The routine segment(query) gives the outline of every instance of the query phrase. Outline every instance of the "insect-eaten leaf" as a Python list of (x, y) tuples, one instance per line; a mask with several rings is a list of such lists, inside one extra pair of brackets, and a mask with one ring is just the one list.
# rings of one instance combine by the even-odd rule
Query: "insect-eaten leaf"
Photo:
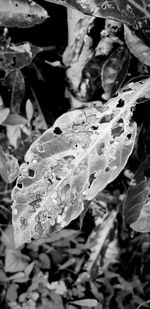
[(17, 247), (18, 246), (33, 239), (45, 238), (60, 230), (67, 225), (74, 219), (79, 216), (84, 208), (84, 201), (91, 200), (112, 181), (117, 177), (124, 167), (133, 149), (136, 135), (136, 124), (131, 121), (133, 107), (135, 106), (137, 100), (150, 85), (150, 79), (137, 83), (128, 85), (118, 92), (117, 97), (111, 99), (100, 110), (97, 108), (88, 108), (81, 110), (76, 110), (68, 112), (57, 119), (53, 126), (37, 139), (30, 147), (25, 156), (26, 163), (23, 163), (20, 168), (21, 173), (12, 192), (12, 198), (14, 202), (12, 206), (15, 241)]
[(124, 204), (124, 215), (125, 223), (130, 225), (133, 230), (140, 232), (150, 232), (150, 154), (141, 164), (133, 180), (133, 186), (130, 187), (127, 193), (127, 197)]
[(119, 47), (112, 53), (108, 59), (104, 64), (101, 72), (102, 86), (104, 90), (107, 97), (111, 97), (122, 85), (128, 72), (128, 69), (130, 61), (130, 55), (129, 50), (123, 47)]
[(22, 28), (31, 27), (37, 24), (41, 23), (48, 18), (48, 15), (45, 9), (32, 0), (31, 1), (21, 0), (0, 0), (0, 26), (9, 27), (17, 27)]
[(150, 47), (148, 46), (135, 34), (133, 32), (127, 25), (124, 25), (124, 30), (125, 40), (128, 47), (131, 53), (139, 60), (144, 64), (148, 66), (150, 66)]
[(96, 17), (107, 18), (111, 18), (123, 22), (121, 23), (126, 23), (136, 28), (149, 28), (150, 22), (150, 17), (149, 6), (148, 1), (138, 0), (138, 4), (136, 0), (129, 1), (131, 0), (114, 0), (110, 1), (102, 0), (81, 0), (83, 1), (75, 0), (45, 0), (48, 2), (52, 2), (64, 5), (72, 6), (81, 11), (85, 14), (91, 15)]
[(16, 158), (10, 154), (5, 154), (3, 151), (2, 147), (0, 145), (0, 174), (3, 180), (8, 183), (11, 183), (18, 177), (19, 173), (19, 167), (18, 162)]
[[(2, 79), (9, 73), (17, 69), (20, 69), (30, 64), (30, 63), (36, 55), (38, 53), (46, 49), (48, 49), (47, 48), (35, 46), (28, 42), (27, 42), (20, 44), (16, 45), (12, 43), (11, 43), (8, 45), (5, 44), (5, 45), (0, 46), (0, 70), (4, 72), (3, 76), (0, 78)], [(48, 48), (51, 49), (51, 48), (52, 47)]]

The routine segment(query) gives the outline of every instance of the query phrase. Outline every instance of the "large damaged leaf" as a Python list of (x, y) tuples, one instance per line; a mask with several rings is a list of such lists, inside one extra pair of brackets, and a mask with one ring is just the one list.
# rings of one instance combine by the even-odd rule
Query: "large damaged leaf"
[(11, 27), (17, 27), (22, 28), (31, 27), (37, 24), (41, 23), (48, 18), (48, 15), (45, 9), (32, 0), (31, 1), (27, 0), (0, 0), (0, 26)]
[(121, 23), (126, 23), (136, 28), (149, 28), (150, 22), (150, 14), (149, 1), (147, 0), (45, 0), (45, 1), (63, 5), (67, 6), (71, 6), (81, 11), (85, 14), (91, 15), (96, 17), (107, 18), (111, 18), (123, 22)]
[(105, 188), (107, 184), (113, 181), (123, 169), (133, 149), (136, 133), (136, 124), (131, 121), (132, 109), (136, 101), (150, 85), (150, 79), (135, 84), (133, 83), (122, 89), (115, 98), (111, 99), (101, 110), (93, 107), (80, 110), (71, 111), (63, 115), (57, 119), (53, 126), (49, 129), (31, 145), (25, 156), (25, 162), (20, 166), (21, 173), (13, 190), (12, 195), (14, 202), (12, 207), (13, 213), (13, 221), (15, 240), (17, 246), (29, 241), (33, 238), (42, 238), (47, 237), (60, 230), (72, 220), (79, 216), (84, 208), (84, 202), (92, 200), (97, 194), (97, 193)]

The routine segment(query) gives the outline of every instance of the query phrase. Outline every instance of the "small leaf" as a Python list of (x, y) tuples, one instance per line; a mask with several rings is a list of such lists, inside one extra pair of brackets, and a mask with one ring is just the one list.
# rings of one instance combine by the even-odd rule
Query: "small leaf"
[(23, 270), (24, 270), (27, 265), (27, 261), (22, 258), (22, 256), (20, 256), (20, 252), (7, 248), (6, 247), (5, 256), (5, 271), (8, 272), (12, 273), (19, 272)]
[(32, 102), (31, 102), (29, 98), (26, 103), (26, 107), (25, 105), (26, 111), (26, 115), (29, 122), (30, 122), (33, 116), (34, 112), (34, 110)]
[(18, 27), (20, 28), (31, 27), (35, 25), (43, 22), (48, 17), (47, 13), (44, 8), (39, 5), (35, 2), (33, 1), (15, 0), (0, 0), (0, 26), (9, 27)]
[(28, 123), (28, 120), (20, 115), (16, 114), (12, 114), (14, 113), (10, 114), (9, 114), (5, 121), (4, 120), (3, 125), (7, 126), (7, 125), (11, 126), (15, 126), (24, 125)]
[(81, 299), (83, 300), (79, 300), (70, 302), (71, 304), (76, 305), (82, 307), (86, 307), (90, 308), (98, 306), (98, 301), (95, 299)]
[(129, 63), (130, 61), (130, 55), (128, 49), (121, 47), (115, 50), (106, 61), (103, 66), (101, 72), (102, 86), (106, 94), (110, 97), (121, 87), (123, 83), (128, 72)]
[(13, 156), (9, 154), (5, 154), (3, 151), (2, 147), (0, 145), (0, 174), (4, 181), (8, 183), (11, 183), (18, 177), (19, 173), (19, 167), (17, 159)]
[(127, 25), (124, 25), (125, 39), (127, 45), (131, 53), (140, 61), (144, 64), (148, 66), (150, 66), (150, 47), (145, 44), (138, 36), (133, 33)]
[(48, 255), (44, 253), (41, 253), (39, 256), (40, 264), (40, 268), (45, 269), (50, 269), (51, 263), (50, 264), (50, 259)]
[(8, 288), (6, 294), (6, 298), (7, 302), (13, 302), (17, 299), (18, 295), (17, 290), (18, 286), (16, 284), (12, 283)]
[(7, 247), (11, 249), (15, 249), (14, 236), (13, 226), (11, 225), (10, 225), (4, 230), (5, 231), (1, 230), (2, 235), (1, 236), (1, 242)]
[(9, 108), (3, 108), (5, 109), (0, 109), (0, 125), (4, 124), (3, 123), (7, 118), (9, 114), (10, 110)]

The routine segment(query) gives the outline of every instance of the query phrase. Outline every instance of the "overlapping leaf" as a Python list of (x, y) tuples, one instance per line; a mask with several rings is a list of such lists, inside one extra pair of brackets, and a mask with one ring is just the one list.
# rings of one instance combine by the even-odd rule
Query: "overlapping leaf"
[(145, 44), (141, 39), (130, 30), (130, 28), (125, 25), (124, 26), (125, 36), (125, 40), (128, 47), (131, 53), (139, 60), (144, 64), (147, 64), (145, 65), (150, 66), (150, 47)]
[(101, 74), (102, 81), (102, 85), (104, 90), (108, 97), (110, 97), (121, 87), (123, 83), (127, 73), (128, 73), (128, 69), (130, 60), (130, 56), (129, 51), (125, 48), (122, 47), (118, 48), (113, 52), (105, 63), (104, 63)]
[(124, 212), (125, 222), (130, 225), (133, 230), (140, 232), (150, 232), (150, 176), (149, 178), (150, 172), (150, 154), (142, 163), (139, 168), (134, 178), (134, 183), (135, 183), (128, 191), (126, 200), (124, 206)]
[(26, 154), (25, 158), (27, 163), (22, 164), (21, 168), (21, 173), (13, 190), (12, 195), (14, 202), (12, 207), (13, 211), (13, 221), (16, 245), (18, 246), (32, 238), (38, 238), (47, 237), (60, 230), (81, 213), (84, 207), (84, 201), (93, 199), (99, 191), (105, 188), (106, 185), (114, 180), (124, 167), (133, 149), (136, 133), (136, 124), (131, 122), (132, 109), (136, 101), (150, 85), (150, 79), (135, 84), (131, 84), (124, 88), (119, 92), (117, 97), (110, 100), (108, 102), (101, 111), (95, 108), (89, 108), (82, 110), (75, 110), (67, 113), (58, 118), (52, 127), (48, 130), (32, 144)]
[(44, 0), (48, 2), (53, 2), (57, 4), (68, 5), (70, 5), (76, 8), (86, 14), (92, 15), (96, 17), (109, 18), (115, 19), (120, 21), (124, 23), (130, 24), (132, 26), (137, 28), (141, 28), (143, 27), (148, 28), (150, 24), (150, 16), (149, 1), (147, 0), (112, 0)]
[(16, 69), (20, 69), (29, 64), (31, 64), (30, 63), (36, 55), (37, 53), (43, 50), (43, 48), (36, 46), (33, 45), (28, 42), (25, 42), (25, 43), (17, 45), (11, 43), (8, 45), (1, 45), (0, 48), (0, 70), (3, 70), (5, 74), (9, 74), (8, 73), (13, 71)]
[(37, 24), (41, 23), (46, 19), (47, 19), (48, 15), (44, 8), (39, 5), (35, 2), (34, 1), (18, 0), (0, 0), (0, 26), (11, 27), (18, 27), (20, 28), (31, 27)]
[(3, 151), (2, 147), (0, 145), (0, 174), (3, 179), (5, 182), (10, 183), (14, 181), (18, 176), (19, 174), (19, 167), (17, 159), (13, 156), (9, 154), (5, 154)]

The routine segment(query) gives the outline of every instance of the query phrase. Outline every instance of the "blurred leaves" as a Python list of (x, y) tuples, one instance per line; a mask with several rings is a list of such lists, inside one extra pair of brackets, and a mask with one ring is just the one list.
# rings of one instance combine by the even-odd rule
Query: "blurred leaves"
[(41, 23), (46, 19), (48, 18), (48, 15), (44, 8), (39, 5), (35, 2), (34, 1), (20, 0), (0, 0), (0, 26), (9, 27), (18, 27), (20, 28), (31, 27), (37, 24)]
[(18, 162), (16, 158), (10, 154), (5, 154), (3, 151), (2, 147), (0, 145), (0, 174), (2, 178), (5, 182), (10, 183), (12, 182), (18, 177), (19, 173), (19, 166)]

